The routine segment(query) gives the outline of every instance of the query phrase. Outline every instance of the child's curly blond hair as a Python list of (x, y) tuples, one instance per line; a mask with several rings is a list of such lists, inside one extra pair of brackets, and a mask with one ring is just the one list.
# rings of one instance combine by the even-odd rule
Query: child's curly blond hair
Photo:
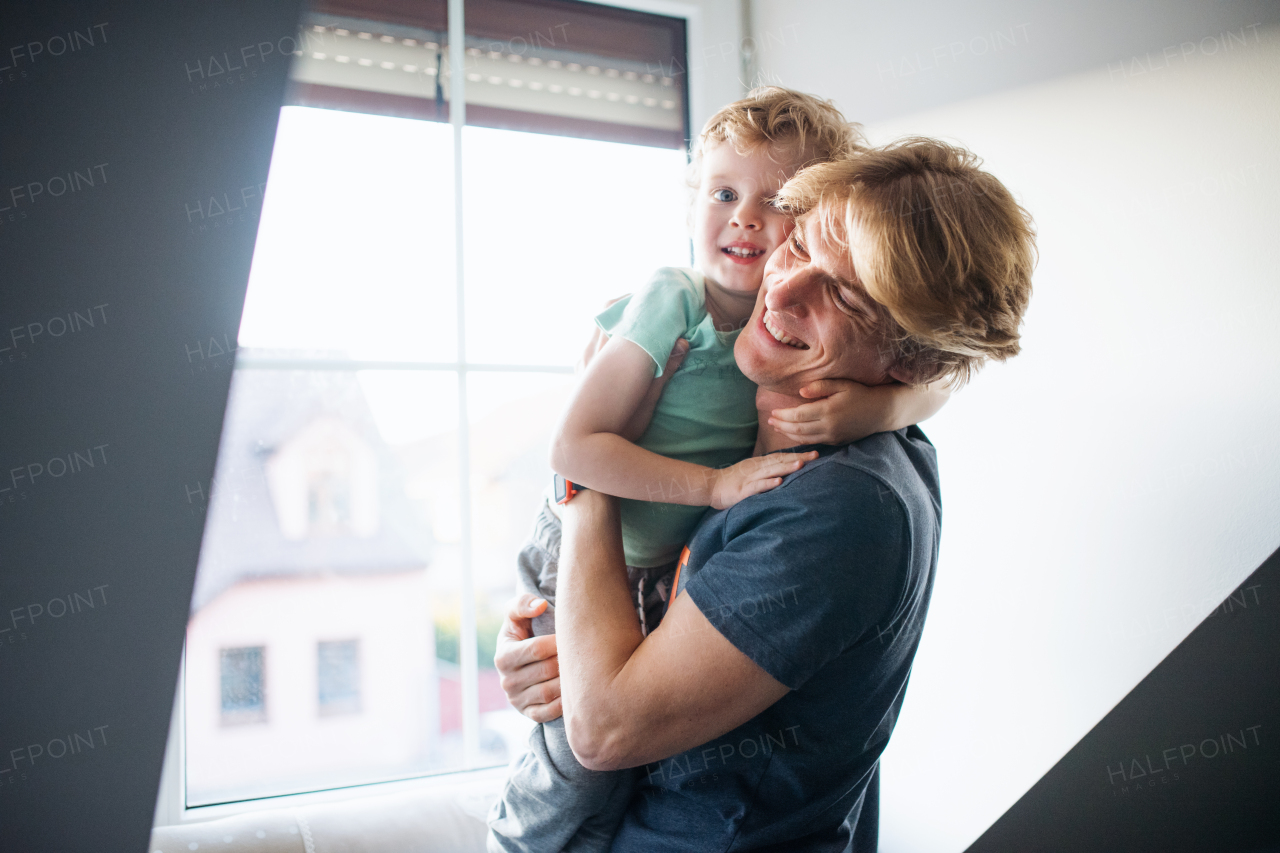
[(739, 154), (748, 155), (764, 149), (775, 162), (795, 163), (798, 168), (817, 163), (846, 158), (867, 148), (860, 125), (847, 121), (832, 102), (782, 87), (768, 86), (754, 89), (744, 98), (729, 104), (718, 111), (708, 120), (694, 148), (689, 172), (690, 186), (697, 186), (703, 151), (710, 145), (727, 141)]

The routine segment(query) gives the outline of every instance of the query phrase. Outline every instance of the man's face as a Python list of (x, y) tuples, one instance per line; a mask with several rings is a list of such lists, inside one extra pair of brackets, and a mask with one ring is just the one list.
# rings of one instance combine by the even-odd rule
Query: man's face
[(904, 378), (894, 366), (885, 335), (886, 321), (880, 307), (867, 295), (858, 281), (848, 251), (823, 243), (812, 217), (803, 230), (797, 228), (768, 260), (753, 314), (735, 343), (735, 359), (745, 375), (764, 388), (794, 395), (803, 386), (817, 379), (844, 378), (872, 386)]

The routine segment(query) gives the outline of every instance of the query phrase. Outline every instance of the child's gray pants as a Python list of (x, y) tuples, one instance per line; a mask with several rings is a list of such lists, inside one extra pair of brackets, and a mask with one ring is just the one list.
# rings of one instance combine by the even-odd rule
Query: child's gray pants
[[(529, 736), (529, 751), (514, 761), (502, 796), (489, 811), (487, 848), (490, 853), (589, 853), (608, 851), (630, 801), (634, 770), (592, 771), (580, 765), (568, 745), (562, 717), (548, 723), (536, 725)], [(532, 537), (517, 558), (520, 592), (532, 592), (548, 600), (547, 611), (532, 621), (535, 635), (554, 633), (554, 607), (561, 535), (560, 521), (544, 506), (536, 519)], [(665, 609), (675, 568), (675, 564), (646, 569), (626, 568), (644, 633), (655, 628)]]

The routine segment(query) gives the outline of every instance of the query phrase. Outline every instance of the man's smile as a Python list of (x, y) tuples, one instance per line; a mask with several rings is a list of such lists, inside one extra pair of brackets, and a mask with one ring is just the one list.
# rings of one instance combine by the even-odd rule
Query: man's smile
[(808, 350), (809, 346), (787, 334), (772, 323), (769, 318), (770, 312), (766, 310), (762, 316), (764, 326), (773, 338), (781, 343), (794, 348), (804, 350)]

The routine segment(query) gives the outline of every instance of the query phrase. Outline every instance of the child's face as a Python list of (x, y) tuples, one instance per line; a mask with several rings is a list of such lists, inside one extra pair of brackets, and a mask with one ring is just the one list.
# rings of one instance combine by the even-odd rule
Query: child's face
[(766, 260), (787, 237), (793, 226), (792, 219), (774, 209), (770, 202), (773, 196), (794, 173), (798, 164), (771, 160), (766, 149), (747, 155), (740, 154), (727, 142), (719, 142), (703, 150), (700, 180), (693, 212), (695, 264), (703, 274), (727, 290), (752, 293), (760, 289)]

